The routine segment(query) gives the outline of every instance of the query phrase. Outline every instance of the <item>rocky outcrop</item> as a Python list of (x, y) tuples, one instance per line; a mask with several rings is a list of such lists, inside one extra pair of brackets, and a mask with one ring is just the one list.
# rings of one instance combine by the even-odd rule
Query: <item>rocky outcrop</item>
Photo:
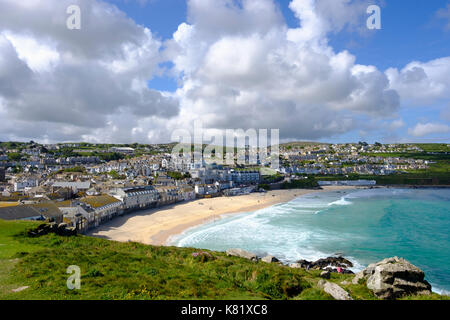
[(33, 237), (37, 237), (45, 235), (50, 233), (54, 233), (61, 236), (73, 236), (77, 235), (77, 231), (75, 227), (70, 227), (65, 223), (55, 224), (57, 223), (45, 223), (47, 224), (42, 224), (40, 225), (36, 228), (28, 231), (28, 236)]
[(338, 285), (324, 280), (320, 280), (318, 284), (325, 292), (331, 295), (334, 299), (339, 300), (353, 300), (347, 291), (346, 291)]
[(244, 258), (253, 261), (258, 261), (256, 254), (240, 249), (228, 249), (226, 252), (227, 256), (234, 256)]
[(367, 280), (367, 287), (374, 292), (377, 297), (381, 299), (395, 299), (405, 295), (426, 294), (431, 294), (431, 286), (428, 282), (424, 280), (425, 275), (423, 271), (406, 260), (395, 257), (385, 259), (377, 263), (369, 265), (368, 267), (356, 275), (352, 282), (355, 284), (362, 280)]
[(338, 257), (330, 257), (318, 260), (314, 262), (309, 261), (305, 260), (299, 260), (296, 265), (307, 270), (313, 269), (314, 270), (324, 270), (332, 272), (336, 272), (348, 274), (353, 274), (353, 272), (347, 269), (353, 267), (352, 262), (340, 256)]
[(270, 263), (278, 263), (279, 261), (276, 257), (269, 255), (264, 257), (260, 260), (263, 262)]

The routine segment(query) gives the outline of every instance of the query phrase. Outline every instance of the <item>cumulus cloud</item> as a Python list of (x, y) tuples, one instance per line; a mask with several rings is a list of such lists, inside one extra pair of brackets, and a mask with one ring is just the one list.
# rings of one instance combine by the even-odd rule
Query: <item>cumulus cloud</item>
[[(378, 70), (375, 66), (357, 64), (355, 56), (347, 50), (336, 52), (329, 42), (329, 37), (334, 33), (363, 26), (369, 0), (292, 0), (289, 7), (298, 21), (298, 26), (293, 28), (287, 26), (278, 4), (273, 0), (187, 0), (187, 20), (180, 24), (171, 39), (156, 39), (151, 30), (137, 24), (114, 6), (100, 0), (0, 0), (0, 115), (6, 124), (0, 128), (0, 139), (29, 139), (47, 141), (86, 140), (96, 142), (168, 142), (173, 130), (180, 128), (191, 129), (194, 120), (202, 120), (204, 127), (210, 132), (228, 128), (280, 128), (281, 139), (325, 139), (360, 130), (368, 131), (377, 129), (396, 130), (406, 125), (397, 116), (402, 102), (429, 103), (449, 99), (449, 86), (450, 57), (426, 62), (413, 62), (401, 69)], [(148, 88), (148, 82), (153, 76), (161, 74), (163, 62), (171, 62), (172, 67), (167, 73), (177, 79), (179, 86), (176, 92), (168, 93)], [(74, 3), (80, 5), (82, 14), (82, 30), (67, 30), (66, 25), (66, 8)]]
[(386, 74), (393, 88), (398, 92), (404, 102), (415, 105), (431, 104), (440, 101), (448, 101), (450, 98), (450, 69), (450, 57), (446, 57), (425, 62), (412, 62), (400, 70), (393, 68), (387, 69)]
[[(165, 94), (147, 87), (147, 82), (158, 70), (158, 65), (163, 58), (160, 53), (162, 42), (154, 38), (150, 30), (136, 24), (114, 6), (95, 0), (74, 1), (64, 0), (55, 1), (39, 0), (23, 2), (0, 0), (0, 88), (3, 113), (7, 119), (21, 125), (21, 133), (4, 126), (0, 129), (0, 136), (4, 139), (16, 137), (23, 139), (28, 138), (58, 140), (92, 138), (94, 132), (107, 140), (128, 141), (129, 136), (120, 132), (115, 136), (108, 135), (117, 124), (110, 120), (114, 115), (121, 114), (120, 120), (132, 131), (139, 125), (138, 118), (157, 118), (166, 119), (177, 115), (179, 111), (178, 102)], [(66, 26), (66, 8), (74, 3), (81, 6), (82, 30), (69, 30)], [(47, 129), (29, 131), (30, 124)]]
[[(177, 92), (181, 102), (183, 119), (178, 119), (178, 124), (191, 122), (195, 118), (200, 118), (208, 128), (280, 128), (282, 138), (318, 139), (344, 133), (357, 127), (360, 116), (381, 118), (390, 117), (397, 112), (399, 105), (399, 95), (389, 87), (389, 81), (385, 74), (372, 66), (363, 66), (355, 63), (355, 57), (347, 51), (335, 52), (328, 44), (327, 34), (336, 26), (342, 29), (346, 23), (343, 13), (351, 1), (341, 0), (338, 5), (327, 1), (292, 1), (290, 6), (299, 20), (299, 26), (294, 29), (288, 29), (271, 0), (254, 1), (244, 0), (238, 5), (230, 1), (206, 1), (190, 0), (189, 5), (189, 23), (180, 25), (170, 46), (174, 53), (175, 68), (184, 75), (182, 88)], [(326, 5), (338, 8), (338, 16), (333, 16)], [(222, 20), (210, 12), (219, 12)]]
[(444, 124), (434, 123), (419, 123), (413, 128), (409, 129), (409, 133), (415, 137), (421, 137), (432, 134), (445, 134), (450, 132), (450, 126)]

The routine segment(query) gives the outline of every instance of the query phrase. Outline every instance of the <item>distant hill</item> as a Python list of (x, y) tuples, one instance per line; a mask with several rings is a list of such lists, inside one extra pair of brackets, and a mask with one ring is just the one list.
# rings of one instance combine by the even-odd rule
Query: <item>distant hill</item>
[(317, 142), (299, 141), (295, 141), (297, 142), (292, 142), (280, 144), (280, 147), (284, 147), (285, 148), (289, 147), (289, 146), (293, 148), (298, 147), (312, 146), (325, 145), (330, 145), (330, 143)]

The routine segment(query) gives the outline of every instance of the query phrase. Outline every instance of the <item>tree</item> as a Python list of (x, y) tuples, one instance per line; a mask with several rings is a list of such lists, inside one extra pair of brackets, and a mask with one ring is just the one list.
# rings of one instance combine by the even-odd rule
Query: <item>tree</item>
[(10, 161), (20, 161), (22, 159), (22, 155), (19, 153), (13, 152), (15, 153), (8, 153), (8, 157)]

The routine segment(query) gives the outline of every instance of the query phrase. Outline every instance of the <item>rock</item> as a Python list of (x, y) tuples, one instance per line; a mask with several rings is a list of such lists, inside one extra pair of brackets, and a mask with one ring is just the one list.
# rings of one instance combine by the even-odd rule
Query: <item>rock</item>
[(346, 291), (338, 285), (324, 280), (320, 280), (318, 284), (321, 288), (322, 287), (325, 292), (331, 295), (334, 299), (339, 300), (353, 300), (347, 291)]
[(38, 237), (46, 235), (50, 233), (54, 233), (61, 236), (76, 236), (77, 234), (77, 229), (74, 227), (68, 227), (67, 223), (62, 223), (58, 225), (54, 223), (50, 223), (48, 224), (42, 224), (40, 225), (36, 228), (28, 231), (28, 235), (31, 237)]
[(307, 270), (311, 269), (320, 270), (329, 270), (332, 272), (337, 272), (337, 270), (331, 267), (337, 267), (341, 268), (341, 273), (351, 274), (354, 273), (346, 269), (353, 266), (352, 262), (340, 256), (338, 257), (330, 257), (322, 259), (312, 262), (305, 260), (300, 260), (296, 263), (300, 264), (301, 268), (307, 269)]
[(353, 279), (352, 280), (352, 284), (358, 284), (361, 279), (365, 279), (365, 276), (363, 271), (362, 271), (358, 273), (357, 273)]
[(28, 286), (24, 286), (20, 287), (16, 289), (12, 289), (12, 292), (20, 292), (27, 289), (28, 288), (30, 287)]
[(324, 259), (320, 259), (314, 262), (313, 265), (316, 266), (320, 267), (320, 269), (323, 269), (330, 266), (335, 267), (346, 268), (353, 267), (353, 264), (348, 260), (342, 257), (329, 257)]
[(428, 282), (424, 280), (425, 275), (424, 272), (404, 259), (400, 259), (397, 257), (386, 259), (368, 267), (367, 269), (362, 272), (363, 276), (369, 275), (367, 281), (367, 287), (374, 292), (376, 296), (382, 299), (395, 299), (405, 295), (426, 294), (431, 294), (431, 286)]
[(290, 266), (288, 267), (293, 268), (302, 268), (301, 264), (297, 263), (292, 263), (288, 265)]
[(275, 257), (270, 255), (267, 256), (261, 259), (261, 261), (268, 263), (276, 263), (280, 261)]
[[(344, 274), (354, 274), (354, 272), (350, 270), (346, 269), (341, 269), (341, 272), (339, 273)], [(337, 273), (337, 270), (336, 271)]]
[(67, 228), (68, 224), (67, 226), (67, 223), (61, 223), (58, 225), (58, 229), (63, 229)]
[(69, 227), (67, 228), (66, 229), (66, 236), (76, 236), (77, 234), (77, 229), (74, 227)]
[(331, 275), (331, 272), (329, 271), (323, 271), (322, 273), (321, 271), (320, 277), (326, 279), (330, 279)]
[(300, 268), (308, 269), (307, 270), (311, 267), (312, 263), (312, 262), (305, 260), (300, 260), (298, 262), (297, 260), (297, 264), (301, 267)]
[(258, 260), (257, 256), (253, 253), (240, 249), (228, 249), (226, 252), (227, 256), (234, 256), (244, 258), (253, 261), (258, 261)]

